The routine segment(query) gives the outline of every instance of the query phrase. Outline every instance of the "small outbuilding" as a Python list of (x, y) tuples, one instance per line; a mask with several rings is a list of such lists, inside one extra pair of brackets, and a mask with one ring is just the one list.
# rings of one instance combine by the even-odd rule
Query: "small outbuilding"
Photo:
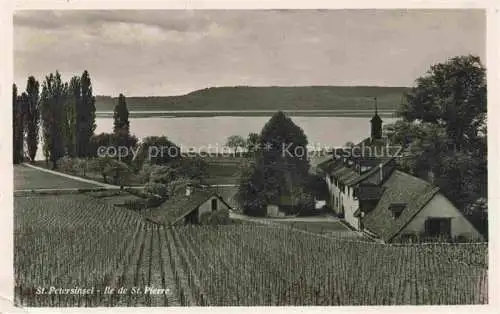
[(230, 210), (231, 207), (216, 191), (209, 187), (196, 187), (192, 185), (187, 185), (184, 191), (180, 190), (160, 205), (152, 210), (148, 216), (148, 220), (156, 223), (170, 225), (186, 223), (200, 224), (201, 216), (205, 213), (213, 212), (221, 210)]

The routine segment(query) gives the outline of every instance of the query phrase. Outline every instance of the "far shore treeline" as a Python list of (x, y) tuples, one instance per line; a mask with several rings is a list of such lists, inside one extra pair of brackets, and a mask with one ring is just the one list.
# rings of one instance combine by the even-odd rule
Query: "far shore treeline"
[[(127, 96), (127, 103), (130, 111), (163, 111), (186, 110), (211, 110), (215, 111), (232, 110), (271, 110), (275, 111), (282, 110), (286, 111), (301, 110), (373, 110), (372, 97), (377, 97), (379, 110), (395, 111), (401, 102), (401, 96), (405, 93), (410, 91), (410, 87), (362, 86), (295, 86), (291, 87), (275, 86), (258, 87), (254, 86), (228, 86), (224, 87), (213, 87), (197, 90), (184, 95), (172, 96)], [(113, 111), (118, 97), (96, 95), (96, 105), (97, 111)]]

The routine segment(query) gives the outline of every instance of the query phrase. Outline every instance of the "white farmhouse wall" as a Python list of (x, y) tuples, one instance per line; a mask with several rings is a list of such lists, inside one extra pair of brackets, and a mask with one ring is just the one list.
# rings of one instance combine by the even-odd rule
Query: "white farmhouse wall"
[(344, 193), (330, 180), (329, 175), (325, 177), (328, 187), (330, 196), (330, 200), (331, 206), (334, 212), (338, 214), (342, 211), (342, 207), (344, 207), (344, 217), (345, 221), (353, 227), (357, 229), (359, 228), (358, 218), (354, 217), (354, 212), (358, 209), (359, 205), (359, 201), (354, 199), (353, 194), (353, 187), (346, 187), (346, 193)]
[(334, 204), (333, 202), (332, 207), (337, 214), (341, 212), (342, 204), (342, 194), (340, 190), (336, 185), (332, 184), (331, 193), (333, 196)]
[(220, 201), (220, 199), (215, 196), (213, 196), (199, 206), (198, 211), (198, 219), (200, 220), (202, 215), (207, 212), (211, 212), (212, 210), (211, 203), (213, 198), (217, 200), (217, 210), (225, 209), (229, 209), (229, 208), (225, 203)]
[(482, 236), (474, 227), (459, 211), (448, 199), (438, 192), (431, 200), (410, 222), (401, 232), (401, 234), (419, 234), (425, 232), (425, 221), (429, 218), (451, 218), (451, 234), (453, 237), (458, 236), (463, 236), (474, 239), (482, 239)]
[(357, 229), (359, 228), (358, 219), (359, 218), (354, 217), (354, 213), (359, 207), (359, 201), (354, 199), (353, 194), (353, 188), (351, 187), (346, 187), (347, 194), (343, 195), (344, 209), (345, 210), (344, 215), (344, 219), (348, 224)]

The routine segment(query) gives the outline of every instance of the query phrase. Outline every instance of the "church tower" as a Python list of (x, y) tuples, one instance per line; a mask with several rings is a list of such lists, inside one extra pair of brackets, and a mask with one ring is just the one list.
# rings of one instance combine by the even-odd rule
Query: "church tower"
[(374, 98), (375, 104), (375, 113), (370, 122), (371, 122), (371, 138), (372, 140), (377, 139), (381, 139), (382, 137), (382, 120), (378, 114), (378, 110), (377, 99), (376, 97)]

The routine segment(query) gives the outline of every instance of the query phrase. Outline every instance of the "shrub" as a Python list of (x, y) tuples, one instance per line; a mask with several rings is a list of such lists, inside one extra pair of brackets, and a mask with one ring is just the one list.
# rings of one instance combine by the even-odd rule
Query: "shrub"
[(125, 188), (124, 190), (129, 193), (133, 195), (138, 196), (138, 197), (146, 199), (150, 197), (150, 193), (148, 193), (142, 190), (135, 189), (129, 188)]
[(151, 136), (143, 138), (139, 146), (139, 148), (134, 162), (138, 168), (142, 168), (142, 165), (146, 162), (153, 164), (161, 165), (166, 164), (171, 161), (180, 158), (180, 148), (164, 136)]
[(64, 156), (57, 161), (57, 167), (60, 171), (70, 173), (74, 173), (74, 160), (70, 157), (68, 156)]
[(165, 185), (172, 181), (177, 179), (178, 177), (177, 172), (172, 168), (168, 166), (156, 166), (151, 169), (150, 176), (150, 181), (153, 182), (165, 184)]
[(166, 197), (168, 194), (168, 188), (166, 184), (154, 182), (148, 182), (145, 186), (144, 192), (151, 194), (158, 195), (161, 197)]
[(147, 199), (146, 206), (148, 208), (156, 207), (160, 205), (164, 202), (164, 198), (163, 198), (152, 196)]
[(207, 212), (202, 214), (200, 218), (200, 224), (205, 225), (224, 225), (231, 224), (232, 221), (229, 217), (229, 211), (226, 209), (222, 209), (214, 212)]
[(74, 158), (73, 160), (73, 164), (72, 169), (75, 174), (84, 176), (85, 178), (87, 170), (88, 166), (88, 162), (86, 159), (78, 158)]
[(130, 179), (130, 175), (132, 174), (131, 169), (124, 163), (119, 161), (113, 160), (109, 160), (109, 161), (104, 168), (103, 173), (106, 173), (105, 174), (113, 179), (113, 184), (118, 185), (124, 185), (128, 183)]

